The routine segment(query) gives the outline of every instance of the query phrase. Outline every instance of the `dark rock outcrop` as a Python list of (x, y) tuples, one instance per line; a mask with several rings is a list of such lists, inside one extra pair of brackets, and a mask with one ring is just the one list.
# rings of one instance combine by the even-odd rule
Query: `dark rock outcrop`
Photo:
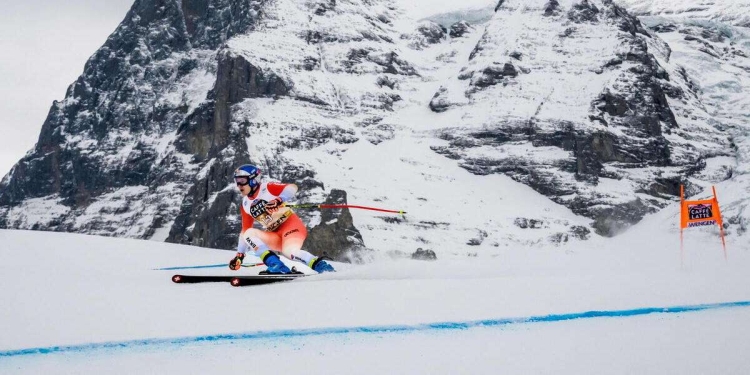
[(428, 21), (423, 23), (418, 26), (417, 31), (423, 36), (426, 43), (431, 44), (435, 44), (439, 43), (445, 39), (447, 31), (444, 27), (432, 21)]
[(495, 12), (497, 12), (501, 7), (505, 1), (506, 0), (499, 0), (495, 7)]
[(433, 250), (429, 249), (418, 248), (415, 252), (411, 254), (411, 259), (420, 260), (425, 260), (430, 261), (437, 260), (437, 256)]
[[(342, 261), (355, 261), (359, 260), (358, 252), (364, 248), (364, 244), (361, 235), (354, 225), (352, 217), (348, 209), (344, 208), (342, 209), (326, 209), (321, 211), (321, 220), (320, 224), (309, 230), (308, 236), (305, 242), (305, 248), (314, 254), (319, 255), (325, 255), (335, 260)], [(325, 204), (347, 204), (346, 192), (339, 190), (333, 189), (326, 199)]]
[(592, 4), (587, 0), (582, 0), (581, 2), (576, 4), (569, 10), (568, 15), (569, 20), (575, 23), (595, 23), (599, 21), (599, 16), (600, 10), (593, 4)]
[(381, 67), (380, 72), (397, 75), (418, 75), (416, 69), (407, 61), (399, 57), (396, 52), (378, 53), (362, 48), (350, 50), (347, 56), (347, 61), (344, 62), (344, 66), (347, 68), (347, 72), (352, 73), (356, 72), (357, 66), (365, 61), (375, 63)]
[(481, 71), (481, 74), (476, 74), (472, 76), (471, 86), (478, 88), (484, 88), (495, 85), (505, 83), (510, 78), (516, 77), (519, 73), (515, 66), (511, 62), (507, 62), (501, 65), (492, 65), (487, 67)]
[(448, 31), (445, 27), (433, 21), (426, 20), (419, 23), (417, 26), (415, 31), (411, 33), (401, 35), (401, 39), (410, 40), (409, 47), (416, 50), (421, 50), (442, 42), (446, 39)]
[(449, 34), (451, 38), (461, 38), (473, 28), (468, 22), (464, 21), (458, 21), (450, 26)]
[(545, 17), (555, 16), (555, 15), (559, 14), (560, 6), (558, 1), (556, 0), (549, 0), (545, 7), (544, 14)]
[(270, 97), (276, 97), (286, 95), (290, 89), (290, 84), (284, 81), (273, 73), (265, 73), (246, 61), (243, 57), (224, 52), (218, 58), (218, 68), (215, 86), (209, 93), (206, 101), (181, 124), (177, 132), (178, 140), (176, 144), (179, 151), (194, 155), (201, 160), (206, 160), (220, 152), (229, 146), (230, 124), (230, 106), (247, 98)]
[(434, 112), (438, 113), (443, 112), (450, 108), (451, 104), (441, 96), (447, 91), (444, 87), (441, 87), (434, 95), (432, 99), (429, 104), (429, 108)]

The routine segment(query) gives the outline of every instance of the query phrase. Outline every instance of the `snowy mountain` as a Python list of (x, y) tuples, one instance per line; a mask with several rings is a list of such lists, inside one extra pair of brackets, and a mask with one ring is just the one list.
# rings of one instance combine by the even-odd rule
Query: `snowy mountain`
[(69, 88), (65, 100), (53, 104), (37, 144), (0, 183), (0, 227), (121, 236), (231, 249), (239, 229), (238, 196), (229, 178), (235, 166), (248, 162), (259, 164), (269, 178), (300, 184), (302, 202), (320, 201), (376, 205), (410, 212), (402, 218), (357, 211), (300, 212), (312, 230), (305, 247), (343, 260), (364, 248), (404, 256), (421, 247), (434, 250), (440, 256), (499, 256), (505, 247), (542, 247), (614, 234), (676, 201), (680, 183), (694, 196), (712, 184), (724, 183), (729, 201), (728, 233), (742, 236), (748, 224), (747, 201), (747, 99), (740, 95), (748, 81), (748, 39), (742, 26), (715, 26), (650, 20), (644, 24), (610, 0), (501, 0), (487, 23), (457, 22), (447, 27), (430, 20), (414, 20), (393, 1), (352, 0), (194, 1), (138, 0), (115, 32), (86, 65), (83, 75)]
[[(444, 129), (440, 137), (450, 142), (447, 146), (437, 147), (436, 151), (461, 162), (464, 167), (477, 174), (505, 173), (581, 215), (595, 218), (594, 228), (601, 234), (611, 234), (666, 205), (679, 191), (679, 185), (698, 170), (705, 155), (727, 153), (729, 141), (715, 127), (705, 125), (707, 114), (701, 114), (702, 122), (694, 124), (677, 117), (669, 99), (680, 99), (681, 87), (686, 85), (679, 76), (671, 75), (657, 62), (658, 44), (636, 19), (611, 2), (509, 1), (501, 2), (495, 15), (458, 76), (435, 94), (430, 106), (436, 111), (454, 110), (464, 120), (459, 128)], [(701, 142), (690, 142), (697, 136)]]

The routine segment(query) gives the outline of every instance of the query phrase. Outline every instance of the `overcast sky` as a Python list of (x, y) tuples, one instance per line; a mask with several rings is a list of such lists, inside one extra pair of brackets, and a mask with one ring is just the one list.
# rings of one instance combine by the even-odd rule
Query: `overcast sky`
[(124, 17), (134, 0), (0, 0), (0, 110), (0, 176), (4, 176), (17, 161), (35, 145), (42, 125), (53, 100), (63, 100), (67, 87), (82, 73), (85, 62), (103, 43)]
[[(124, 17), (134, 0), (0, 0), (0, 94), (0, 179), (29, 150), (34, 146), (53, 100), (63, 100), (67, 87), (82, 73), (85, 62), (103, 43)], [(494, 4), (498, 0), (403, 0), (415, 17), (420, 18), (458, 8), (475, 8)]]

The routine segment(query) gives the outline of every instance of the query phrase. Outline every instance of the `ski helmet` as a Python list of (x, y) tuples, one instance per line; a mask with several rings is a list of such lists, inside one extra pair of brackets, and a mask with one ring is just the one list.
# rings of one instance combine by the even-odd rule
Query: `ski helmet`
[(261, 173), (260, 169), (253, 165), (245, 164), (237, 168), (234, 172), (234, 179), (236, 184), (241, 186), (248, 185), (250, 186), (252, 193), (256, 190), (260, 184), (260, 177)]

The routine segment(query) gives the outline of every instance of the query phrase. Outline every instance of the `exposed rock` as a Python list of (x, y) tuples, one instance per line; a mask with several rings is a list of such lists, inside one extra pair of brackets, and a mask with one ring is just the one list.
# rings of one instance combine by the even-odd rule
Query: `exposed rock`
[(460, 38), (462, 37), (473, 28), (468, 22), (462, 20), (451, 25), (449, 34), (451, 38)]
[(426, 249), (418, 248), (411, 256), (412, 259), (419, 260), (427, 260), (431, 261), (433, 260), (437, 260), (437, 257), (434, 251), (430, 249)]
[(590, 229), (584, 226), (577, 225), (575, 226), (571, 226), (570, 231), (569, 231), (571, 236), (578, 239), (583, 240), (588, 240), (591, 232)]
[[(484, 46), (483, 43), (482, 44), (480, 40), (480, 43), (477, 43), (477, 44), (471, 52), (469, 56), (469, 61), (473, 60), (484, 48), (482, 47)], [(483, 35), (487, 35), (486, 33)]]
[(678, 27), (674, 24), (660, 24), (653, 27), (650, 29), (659, 33), (664, 33), (677, 31)]
[(418, 26), (417, 31), (423, 36), (426, 43), (431, 44), (435, 44), (439, 43), (444, 40), (446, 35), (447, 31), (444, 27), (434, 22), (430, 21), (426, 21)]
[(336, 6), (336, 0), (326, 0), (318, 2), (317, 7), (315, 11), (315, 15), (319, 16), (323, 16), (324, 15), (329, 11), (334, 10)]
[(555, 15), (559, 14), (559, 10), (560, 6), (558, 1), (556, 0), (549, 0), (549, 1), (545, 7), (544, 14), (545, 17), (555, 16)]
[(552, 235), (547, 239), (552, 243), (558, 245), (568, 242), (569, 238), (568, 234), (564, 233), (556, 233)]
[(602, 0), (602, 3), (607, 7), (605, 11), (605, 17), (609, 20), (616, 23), (621, 31), (626, 32), (634, 36), (640, 34), (650, 38), (651, 36), (638, 19), (632, 16), (623, 8), (616, 4), (611, 0)]
[(224, 53), (219, 56), (217, 77), (215, 86), (199, 109), (192, 114), (183, 122), (178, 130), (179, 139), (176, 144), (179, 150), (199, 157), (204, 160), (217, 154), (228, 146), (228, 139), (230, 128), (230, 106), (247, 98), (268, 97), (276, 97), (286, 95), (290, 89), (290, 85), (274, 74), (262, 72), (242, 57), (229, 53)]
[(434, 112), (440, 113), (446, 111), (450, 106), (449, 102), (441, 95), (447, 92), (447, 88), (441, 87), (434, 95), (432, 99), (429, 104), (430, 109)]
[(614, 94), (608, 90), (602, 94), (591, 104), (598, 110), (606, 113), (611, 116), (621, 117), (630, 112), (628, 101), (620, 95)]
[(418, 75), (417, 70), (405, 60), (401, 59), (396, 52), (378, 53), (362, 48), (350, 50), (347, 56), (348, 61), (344, 62), (344, 66), (347, 67), (347, 71), (351, 73), (356, 72), (356, 67), (364, 61), (368, 61), (380, 65), (382, 73), (387, 73), (397, 75)]
[(506, 0), (499, 0), (495, 8), (495, 12), (497, 12), (501, 7), (505, 1)]
[(477, 235), (475, 238), (471, 238), (466, 244), (470, 246), (476, 246), (481, 245), (488, 236), (487, 232), (483, 230), (479, 230)]
[(387, 87), (391, 89), (396, 89), (398, 84), (398, 83), (395, 79), (390, 76), (386, 75), (380, 75), (382, 76), (378, 76), (377, 81), (378, 86), (383, 87)]
[(727, 218), (726, 222), (736, 235), (741, 236), (745, 234), (748, 230), (750, 228), (750, 224), (745, 217), (738, 215), (732, 215)]
[[(321, 211), (321, 223), (310, 230), (307, 238), (305, 242), (305, 248), (314, 254), (319, 255), (326, 255), (337, 261), (357, 261), (359, 256), (358, 252), (364, 248), (364, 244), (360, 232), (355, 228), (349, 209), (345, 208), (343, 209), (326, 209)], [(332, 189), (324, 204), (347, 204), (346, 192), (340, 190)]]
[(568, 19), (575, 23), (595, 23), (599, 21), (598, 17), (600, 12), (598, 8), (587, 0), (582, 0), (581, 2), (574, 5), (571, 8), (568, 13)]
[(379, 124), (372, 126), (363, 131), (363, 134), (368, 141), (376, 146), (382, 142), (390, 140), (395, 137), (395, 129), (392, 125), (386, 124)]
[(416, 50), (421, 50), (444, 41), (448, 32), (446, 28), (434, 21), (426, 20), (419, 23), (413, 33), (401, 35), (401, 39), (410, 39), (409, 47)]
[(514, 224), (520, 228), (525, 229), (538, 229), (548, 227), (544, 220), (531, 219), (525, 218), (517, 218), (514, 220)]
[(484, 88), (495, 85), (499, 83), (503, 83), (507, 81), (506, 77), (513, 78), (518, 75), (518, 71), (512, 63), (506, 61), (502, 66), (494, 65), (489, 66), (482, 70), (481, 75), (473, 75), (471, 85), (480, 88)]

